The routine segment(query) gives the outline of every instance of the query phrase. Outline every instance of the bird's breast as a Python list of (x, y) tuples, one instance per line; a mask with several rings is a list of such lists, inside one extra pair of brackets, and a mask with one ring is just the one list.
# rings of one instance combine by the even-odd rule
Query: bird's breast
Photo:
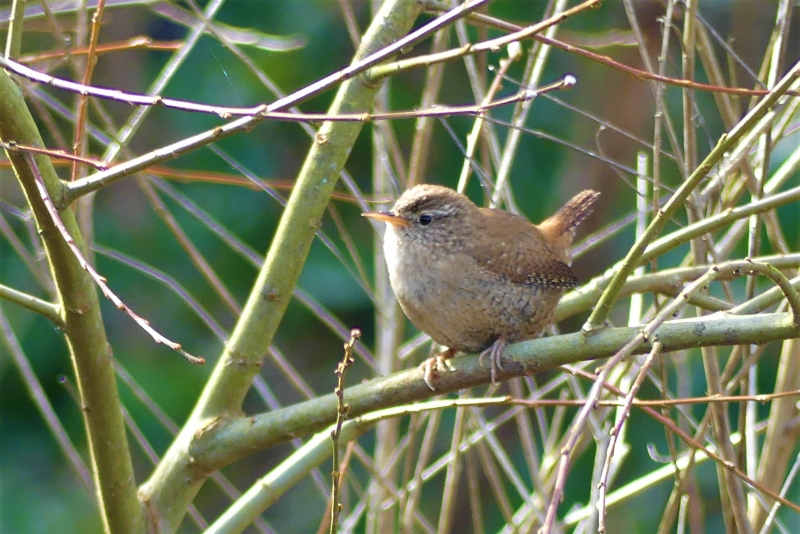
[(384, 240), (384, 253), (392, 287), (401, 304), (408, 304), (415, 307), (423, 305), (428, 296), (428, 288), (436, 283), (430, 278), (436, 276), (430, 260), (432, 255), (430, 251), (416, 243), (407, 243), (397, 234), (394, 228), (390, 227), (386, 232)]

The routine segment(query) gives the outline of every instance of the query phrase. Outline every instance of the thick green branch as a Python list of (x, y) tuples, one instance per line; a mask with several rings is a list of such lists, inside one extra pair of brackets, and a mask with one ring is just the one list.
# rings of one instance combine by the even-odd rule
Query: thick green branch
[[(198, 473), (210, 473), (240, 458), (299, 436), (315, 433), (332, 424), (336, 416), (336, 395), (330, 394), (276, 411), (228, 421), (210, 430), (193, 444), (191, 452)], [(666, 322), (658, 328), (657, 334), (665, 352), (708, 346), (724, 346), (742, 344), (758, 344), (797, 337), (800, 331), (794, 324), (792, 313), (732, 316), (723, 312), (698, 318)], [(422, 379), (421, 370), (414, 368), (354, 386), (344, 391), (353, 417), (384, 408), (418, 401), (432, 396), (486, 384), (490, 382), (490, 370), (480, 365), (477, 354), (451, 359), (453, 372), (443, 372), (437, 379), (437, 391), (432, 393)], [(580, 332), (522, 342), (508, 346), (504, 353), (504, 369), (497, 375), (502, 379), (525, 375), (531, 375), (563, 365), (613, 355), (641, 333), (638, 327), (604, 329), (593, 336), (586, 336)], [(635, 353), (646, 353), (653, 347), (651, 338), (637, 348)]]
[[(319, 130), (298, 177), (260, 272), (240, 318), (189, 420), (150, 479), (141, 489), (142, 498), (147, 502), (154, 525), (159, 531), (170, 532), (177, 530), (189, 504), (209, 473), (198, 472), (189, 451), (192, 442), (226, 419), (237, 418), (241, 404), (281, 321), (338, 178), (362, 127), (362, 123), (338, 122), (325, 122)], [(395, 0), (386, 2), (365, 34), (353, 63), (394, 43), (409, 31), (421, 8), (417, 0)], [(359, 76), (342, 84), (329, 110), (330, 115), (365, 112), (371, 109), (374, 96), (379, 86), (366, 84)]]
[[(490, 0), (469, 0), (411, 33), (391, 40), (381, 41), (382, 37), (388, 33), (374, 24), (370, 27), (373, 34), (365, 36), (353, 62), (348, 66), (270, 104), (244, 110), (248, 115), (216, 128), (162, 148), (109, 169), (69, 183), (64, 189), (63, 196), (53, 197), (55, 205), (60, 208), (82, 196), (133, 173), (233, 134), (250, 129), (259, 122), (268, 118), (270, 113), (288, 108), (325, 91), (346, 80), (350, 80), (368, 68), (398, 54), (458, 19), (466, 16)], [(219, 109), (193, 103), (188, 106), (180, 105), (179, 101), (157, 97), (139, 97), (129, 94), (125, 101), (141, 105), (170, 102), (173, 107), (219, 113)], [(0, 63), (8, 69), (14, 69), (34, 80), (41, 81), (36, 72), (18, 64), (14, 65), (0, 57)], [(71, 83), (61, 83), (62, 87), (68, 87), (81, 93), (94, 90), (89, 87), (77, 87)], [(363, 113), (367, 110), (343, 107), (337, 115), (348, 113)], [(365, 39), (375, 37), (370, 44), (381, 43), (376, 47), (370, 46)], [(414, 11), (418, 14), (421, 10), (420, 5), (414, 4)], [(396, 0), (390, 4), (401, 3), (408, 6), (413, 4)], [(397, 28), (386, 28), (390, 32)], [(110, 96), (106, 90), (103, 95)], [(111, 92), (118, 96), (122, 93)]]
[[(144, 533), (144, 518), (137, 494), (132, 465), (112, 361), (112, 352), (106, 338), (95, 285), (61, 236), (38, 193), (34, 175), (23, 154), (7, 151), (7, 156), (26, 196), (42, 238), (60, 302), (60, 318), (72, 360), (91, 454), (92, 468), (106, 532), (118, 533)], [(19, 90), (4, 70), (0, 75), (0, 140), (40, 147), (44, 144)], [(58, 195), (63, 187), (49, 159), (37, 154), (34, 159), (50, 196)], [(82, 248), (82, 239), (71, 209), (64, 209), (61, 213), (62, 222), (78, 246)]]

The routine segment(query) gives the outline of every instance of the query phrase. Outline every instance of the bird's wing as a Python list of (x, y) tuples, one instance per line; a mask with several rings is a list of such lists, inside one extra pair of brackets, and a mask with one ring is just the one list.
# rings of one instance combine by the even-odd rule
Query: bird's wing
[(502, 278), (519, 284), (558, 288), (570, 288), (578, 286), (579, 282), (572, 270), (566, 263), (562, 262), (546, 242), (545, 237), (539, 229), (523, 218), (506, 211), (484, 208), (480, 208), (484, 218), (474, 230), (481, 238), (471, 240), (470, 247), (473, 256), (480, 267)]

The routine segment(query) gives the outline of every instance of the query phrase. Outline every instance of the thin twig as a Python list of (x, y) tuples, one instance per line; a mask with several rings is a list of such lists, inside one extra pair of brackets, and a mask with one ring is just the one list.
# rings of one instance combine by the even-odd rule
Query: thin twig
[(55, 200), (56, 207), (62, 208), (81, 196), (100, 189), (124, 177), (164, 161), (174, 159), (186, 153), (234, 134), (250, 130), (254, 125), (254, 121), (266, 119), (297, 122), (356, 122), (363, 123), (386, 120), (424, 117), (446, 117), (454, 115), (482, 115), (488, 110), (531, 99), (542, 91), (568, 87), (574, 78), (565, 78), (537, 90), (525, 89), (485, 105), (436, 106), (431, 109), (381, 113), (359, 113), (331, 115), (322, 113), (314, 114), (270, 111), (262, 109), (257, 110), (256, 115), (248, 116), (152, 151), (144, 155), (119, 164), (109, 169), (69, 183), (60, 199)]
[(476, 10), (490, 0), (470, 0), (374, 53), (295, 92), (270, 104), (260, 104), (250, 107), (227, 107), (202, 104), (176, 99), (130, 93), (113, 89), (97, 88), (43, 74), (3, 56), (0, 56), (0, 67), (31, 80), (80, 94), (121, 101), (133, 105), (160, 106), (190, 111), (220, 115), (224, 118), (239, 116), (253, 117), (263, 113), (271, 113), (306, 100), (340, 83), (349, 79), (422, 40), (429, 35)]
[[(88, 144), (85, 138), (86, 130), (86, 126), (88, 119), (88, 111), (89, 95), (82, 93), (79, 98), (76, 124), (74, 134), (73, 147), (75, 159), (72, 160), (71, 182), (78, 178), (78, 166), (79, 158), (84, 158), (88, 152)], [(92, 17), (91, 29), (88, 46), (88, 54), (85, 63), (85, 70), (83, 76), (83, 85), (88, 86), (91, 81), (97, 61), (96, 52), (96, 48), (98, 43), (101, 23), (105, 8), (105, 0), (98, 0), (95, 12)]]
[(660, 326), (687, 304), (689, 297), (720, 276), (724, 271), (733, 274), (739, 274), (750, 265), (755, 266), (751, 270), (766, 273), (770, 271), (759, 264), (746, 261), (742, 262), (731, 262), (718, 266), (713, 266), (702, 276), (686, 286), (680, 295), (662, 309), (636, 336), (605, 363), (587, 397), (587, 404), (581, 409), (570, 431), (566, 443), (562, 449), (556, 482), (551, 495), (546, 518), (540, 532), (546, 534), (551, 533), (556, 517), (557, 509), (563, 495), (572, 452), (583, 430), (590, 413), (599, 397), (611, 369), (631, 354), (639, 347), (652, 338)]
[(93, 159), (70, 154), (62, 150), (56, 150), (20, 144), (13, 141), (6, 142), (0, 141), (0, 147), (11, 152), (21, 152), (26, 151), (34, 153), (41, 154), (54, 158), (77, 162), (89, 165), (99, 170), (106, 170), (110, 167), (107, 163)]
[(330, 533), (335, 534), (339, 528), (339, 518), (342, 508), (340, 501), (341, 474), (339, 460), (339, 439), (342, 427), (349, 414), (349, 407), (344, 400), (345, 375), (347, 370), (355, 361), (353, 354), (353, 347), (362, 334), (358, 328), (352, 328), (349, 341), (344, 344), (344, 356), (342, 360), (337, 366), (335, 372), (337, 379), (337, 384), (334, 390), (338, 400), (337, 407), (337, 414), (335, 426), (331, 433), (333, 448), (332, 460), (333, 464), (332, 470), (331, 515)]
[(650, 368), (656, 357), (660, 355), (663, 349), (663, 345), (658, 341), (656, 336), (650, 352), (638, 372), (636, 378), (624, 400), (623, 408), (618, 412), (617, 421), (610, 434), (610, 440), (605, 459), (600, 479), (599, 498), (599, 507), (598, 532), (605, 532), (606, 502), (607, 493), (608, 477), (614, 455), (615, 447), (622, 429), (623, 424), (627, 421), (636, 396)]
[(757, 128), (756, 124), (769, 112), (780, 97), (793, 86), (800, 75), (800, 62), (798, 62), (780, 81), (769, 95), (764, 98), (727, 134), (723, 134), (717, 144), (656, 215), (644, 234), (631, 248), (600, 299), (589, 318), (582, 328), (583, 332), (589, 334), (604, 327), (606, 319), (626, 279), (641, 259), (642, 254), (650, 243), (656, 238), (667, 222), (684, 203), (699, 183), (724, 156), (731, 149), (743, 138), (748, 142), (760, 133), (761, 128)]
[(384, 78), (407, 70), (425, 66), (430, 66), (438, 63), (451, 61), (481, 52), (496, 51), (503, 48), (512, 43), (529, 38), (548, 28), (555, 26), (568, 18), (588, 9), (596, 7), (603, 0), (588, 0), (580, 4), (550, 17), (533, 25), (519, 28), (508, 35), (446, 51), (402, 60), (392, 63), (383, 64), (369, 69), (366, 74), (369, 80), (374, 82)]
[[(688, 80), (668, 77), (649, 72), (618, 62), (607, 56), (595, 53), (565, 42), (537, 34), (528, 37), (546, 44), (622, 71), (640, 80), (648, 79), (676, 86), (711, 92), (719, 92), (743, 96), (763, 96), (770, 94), (768, 90), (751, 89), (739, 87), (725, 87)], [(472, 13), (466, 17), (467, 20), (509, 32), (517, 32), (523, 29), (521, 26), (480, 13)], [(430, 11), (439, 12), (449, 9), (448, 5), (443, 2), (432, 0), (425, 0), (425, 4)], [(786, 93), (794, 96), (800, 96), (798, 92), (793, 90)]]
[(176, 351), (193, 364), (204, 364), (206, 359), (191, 355), (182, 348), (180, 344), (173, 342), (159, 333), (150, 326), (149, 322), (134, 312), (126, 305), (110, 289), (105, 280), (85, 259), (80, 249), (65, 227), (47, 191), (43, 179), (35, 162), (33, 154), (26, 152), (25, 157), (35, 179), (35, 183), (41, 198), (58, 230), (83, 269), (87, 271), (106, 297), (119, 309), (128, 315), (158, 343), (163, 344)]

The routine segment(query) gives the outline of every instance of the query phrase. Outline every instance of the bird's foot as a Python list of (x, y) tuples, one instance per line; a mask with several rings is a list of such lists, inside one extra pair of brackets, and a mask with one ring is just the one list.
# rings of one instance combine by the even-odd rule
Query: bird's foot
[(498, 384), (496, 380), (498, 370), (503, 370), (502, 359), (502, 353), (507, 343), (504, 337), (500, 335), (491, 346), (480, 354), (479, 359), (479, 364), (483, 366), (483, 361), (486, 356), (488, 356), (490, 361), (490, 376), (492, 385), (497, 386)]
[(433, 384), (439, 375), (439, 370), (443, 367), (449, 368), (448, 360), (454, 356), (457, 351), (453, 349), (447, 349), (426, 360), (419, 366), (423, 373), (423, 379), (426, 384), (432, 391), (436, 390)]

